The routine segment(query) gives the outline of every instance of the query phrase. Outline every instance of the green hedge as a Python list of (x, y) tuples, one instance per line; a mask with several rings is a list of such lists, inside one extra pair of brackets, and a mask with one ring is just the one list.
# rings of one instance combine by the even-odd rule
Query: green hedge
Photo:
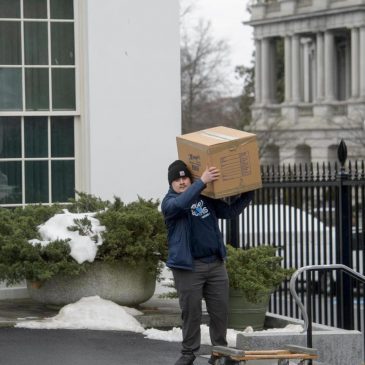
[[(84, 271), (90, 263), (78, 264), (70, 255), (70, 248), (66, 240), (56, 240), (45, 246), (38, 244), (32, 245), (27, 241), (39, 237), (37, 227), (57, 213), (61, 213), (65, 208), (72, 212), (97, 212), (96, 217), (107, 228), (102, 234), (103, 244), (99, 246), (95, 260), (106, 261), (125, 261), (136, 265), (142, 259), (152, 275), (161, 271), (161, 261), (166, 260), (167, 250), (167, 236), (162, 214), (158, 209), (159, 202), (140, 198), (136, 201), (125, 205), (119, 198), (115, 198), (113, 202), (105, 201), (95, 196), (83, 193), (78, 193), (78, 199), (71, 201), (70, 205), (64, 206), (55, 205), (51, 206), (34, 205), (16, 209), (0, 208), (0, 280), (6, 281), (8, 285), (13, 284), (25, 279), (32, 281), (44, 281), (59, 273), (72, 276)], [(75, 225), (69, 229), (81, 232), (90, 228), (87, 219), (75, 221)]]

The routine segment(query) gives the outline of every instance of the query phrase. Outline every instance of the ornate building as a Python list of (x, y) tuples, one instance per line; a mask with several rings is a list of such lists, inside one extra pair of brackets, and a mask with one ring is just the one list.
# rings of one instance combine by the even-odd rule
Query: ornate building
[[(337, 146), (342, 138), (347, 142), (350, 159), (363, 158), (365, 149), (365, 68), (363, 63), (365, 59), (365, 0), (255, 0), (251, 6), (252, 17), (248, 23), (254, 28), (255, 52), (255, 101), (252, 111), (254, 128), (265, 146), (262, 160), (267, 163), (312, 162), (332, 161), (336, 159)], [(283, 66), (283, 75), (278, 75), (278, 64)]]

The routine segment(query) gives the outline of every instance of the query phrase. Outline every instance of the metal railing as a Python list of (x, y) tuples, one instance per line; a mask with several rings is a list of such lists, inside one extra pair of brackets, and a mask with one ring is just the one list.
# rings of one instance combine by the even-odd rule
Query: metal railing
[[(291, 276), (289, 286), (290, 292), (301, 311), (304, 322), (303, 332), (307, 332), (307, 347), (312, 348), (313, 344), (312, 312), (312, 277), (311, 272), (316, 271), (339, 271), (344, 272), (356, 280), (364, 284), (365, 284), (365, 276), (342, 264), (333, 264), (329, 265), (312, 265), (300, 268)], [(297, 279), (305, 272), (307, 273), (306, 282), (306, 302), (307, 310), (296, 290)], [(343, 292), (342, 288), (346, 285), (344, 282), (347, 278), (342, 277), (337, 289), (343, 296)], [(347, 306), (346, 310), (351, 310)], [(337, 278), (340, 278), (338, 274)]]

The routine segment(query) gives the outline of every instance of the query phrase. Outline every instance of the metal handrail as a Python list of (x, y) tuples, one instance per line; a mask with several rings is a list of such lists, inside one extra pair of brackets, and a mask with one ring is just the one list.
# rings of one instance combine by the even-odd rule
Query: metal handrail
[(304, 328), (302, 332), (303, 333), (308, 331), (309, 321), (307, 312), (304, 305), (298, 295), (295, 289), (295, 282), (299, 275), (306, 271), (316, 271), (341, 270), (347, 272), (351, 276), (359, 280), (365, 284), (365, 276), (342, 264), (330, 264), (328, 265), (311, 265), (302, 267), (295, 271), (290, 280), (289, 287), (291, 294), (294, 298), (296, 303), (302, 312), (302, 316), (304, 321)]

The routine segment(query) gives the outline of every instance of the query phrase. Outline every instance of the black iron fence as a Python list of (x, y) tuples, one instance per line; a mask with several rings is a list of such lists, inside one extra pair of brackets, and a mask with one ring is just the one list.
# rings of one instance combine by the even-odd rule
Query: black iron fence
[[(309, 265), (336, 264), (343, 264), (362, 274), (365, 272), (364, 228), (365, 216), (365, 170), (364, 161), (347, 161), (346, 145), (342, 141), (338, 150), (339, 164), (270, 166), (262, 169), (263, 188), (256, 191), (253, 202), (240, 217), (227, 223), (225, 230), (228, 242), (237, 247), (245, 248), (268, 244), (278, 247), (278, 252), (284, 259), (283, 266), (298, 268)], [(315, 291), (312, 316), (314, 322), (349, 329), (357, 329), (364, 332), (364, 284), (354, 283), (350, 277), (340, 273), (314, 273)], [(300, 319), (300, 312), (289, 292), (289, 283), (284, 283), (273, 295), (270, 306), (270, 311)], [(298, 290), (304, 302), (306, 281), (304, 277), (297, 280)]]

